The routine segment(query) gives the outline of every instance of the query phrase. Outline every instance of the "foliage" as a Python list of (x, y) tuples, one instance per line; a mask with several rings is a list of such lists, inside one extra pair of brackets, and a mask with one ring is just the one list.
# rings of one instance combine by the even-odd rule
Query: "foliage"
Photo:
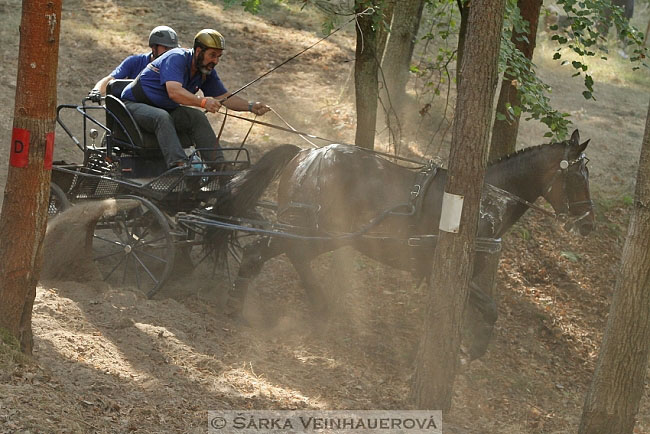
[(14, 363), (22, 363), (29, 359), (20, 351), (20, 344), (16, 337), (12, 335), (9, 331), (3, 328), (0, 328), (0, 368), (6, 370), (8, 366)]
[[(616, 27), (619, 40), (632, 53), (629, 58), (634, 70), (649, 66), (645, 63), (647, 58), (647, 48), (643, 47), (643, 35), (638, 29), (634, 28), (624, 16), (622, 7), (612, 5), (611, 0), (557, 0), (558, 6), (562, 7), (567, 16), (562, 25), (558, 22), (549, 28), (556, 32), (550, 39), (558, 44), (554, 56), (554, 61), (562, 59), (564, 51), (568, 51), (579, 59), (570, 61), (575, 71), (574, 76), (580, 76), (584, 74), (584, 85), (586, 89), (582, 95), (587, 99), (593, 99), (593, 78), (588, 74), (589, 64), (589, 59), (600, 55), (600, 59), (607, 60), (608, 49), (604, 44), (612, 24)], [(564, 59), (561, 64), (568, 64), (569, 60)]]
[(496, 117), (500, 120), (513, 120), (524, 112), (531, 115), (525, 120), (534, 119), (546, 124), (550, 131), (545, 133), (545, 137), (554, 137), (558, 140), (564, 139), (567, 135), (570, 122), (567, 118), (570, 114), (560, 112), (552, 108), (548, 94), (552, 89), (537, 76), (533, 62), (517, 49), (512, 39), (513, 31), (521, 41), (528, 42), (525, 35), (529, 32), (529, 23), (522, 18), (516, 0), (507, 0), (506, 5), (506, 15), (504, 21), (504, 29), (502, 34), (500, 58), (500, 70), (512, 79), (513, 84), (519, 92), (520, 106), (506, 105), (506, 113), (497, 113)]
[(577, 262), (581, 259), (581, 255), (577, 253), (569, 251), (562, 251), (560, 255), (562, 257), (567, 259), (572, 262)]
[[(611, 0), (557, 0), (557, 4), (568, 16), (562, 19), (563, 25), (555, 24), (549, 27), (555, 32), (550, 39), (558, 45), (552, 58), (575, 68), (574, 76), (582, 76), (584, 88), (582, 93), (585, 99), (594, 99), (594, 80), (589, 71), (589, 62), (597, 56), (603, 60), (607, 60), (607, 49), (604, 44), (611, 25), (616, 27), (618, 36), (631, 54), (629, 58), (634, 70), (645, 66), (647, 49), (643, 47), (643, 35), (628, 23), (620, 7), (611, 5)], [(506, 106), (506, 112), (495, 114), (499, 120), (512, 120), (524, 113), (528, 114), (527, 120), (534, 119), (546, 125), (549, 130), (544, 136), (560, 140), (566, 138), (570, 125), (569, 114), (555, 110), (551, 105), (549, 95), (552, 89), (537, 77), (535, 65), (518, 50), (512, 40), (513, 32), (524, 41), (528, 28), (528, 22), (521, 17), (516, 0), (507, 0), (500, 56), (500, 71), (505, 72), (519, 92), (520, 106)], [(457, 58), (456, 38), (459, 30), (458, 0), (426, 0), (427, 16), (421, 25), (427, 29), (421, 32), (419, 51), (421, 55), (420, 60), (411, 66), (411, 71), (422, 81), (421, 95), (431, 95), (420, 114), (426, 113), (433, 104), (433, 99), (444, 92), (449, 92), (456, 77), (449, 70)], [(388, 0), (294, 0), (302, 2), (302, 7), (310, 5), (324, 12), (323, 33), (328, 34), (341, 24), (342, 18), (349, 18), (359, 9), (372, 8), (375, 25), (382, 25), (382, 9)], [(258, 12), (261, 0), (222, 0), (228, 6), (239, 4), (252, 14)]]
[[(646, 57), (641, 35), (622, 15), (622, 9), (611, 4), (610, 0), (558, 0), (558, 4), (562, 6), (567, 15), (563, 32), (554, 34), (550, 39), (559, 45), (552, 59), (561, 60), (563, 51), (568, 50), (578, 56), (578, 60), (571, 60), (571, 65), (576, 71), (573, 76), (584, 75), (584, 90), (582, 94), (585, 99), (594, 99), (594, 79), (588, 72), (589, 68), (586, 58), (596, 56), (596, 52), (607, 53), (607, 48), (601, 42), (606, 41), (610, 21), (617, 27), (619, 38), (635, 53), (629, 57), (635, 71), (642, 65), (648, 67), (643, 62)], [(524, 112), (530, 113), (529, 119), (536, 119), (547, 125), (550, 131), (544, 135), (560, 140), (566, 137), (570, 123), (567, 113), (558, 112), (551, 107), (548, 95), (552, 90), (535, 75), (535, 65), (516, 49), (512, 39), (513, 29), (516, 34), (526, 33), (529, 24), (522, 19), (516, 4), (516, 0), (508, 0), (501, 52), (501, 66), (508, 75), (514, 78), (513, 83), (518, 89), (521, 102), (521, 107), (506, 106), (507, 113), (497, 113), (497, 119), (512, 119)], [(555, 31), (559, 30), (559, 24), (553, 24), (550, 29)], [(607, 60), (607, 56), (602, 55), (601, 60)], [(563, 60), (562, 64), (568, 64), (569, 60)]]
[[(422, 51), (423, 55), (420, 62), (411, 66), (411, 72), (425, 80), (425, 87), (436, 95), (440, 94), (441, 86), (448, 84), (449, 80), (454, 80), (449, 72), (449, 65), (456, 60), (456, 43), (452, 38), (458, 33), (459, 21), (455, 12), (456, 0), (443, 0), (437, 1), (427, 0), (426, 4), (428, 13), (423, 24), (427, 24), (427, 29), (420, 39), (423, 43)], [(437, 83), (433, 81), (435, 75)], [(440, 44), (434, 43), (441, 40)]]
[(629, 207), (633, 205), (634, 203), (634, 197), (626, 194), (625, 196), (624, 194), (621, 200), (623, 204)]
[(249, 12), (254, 14), (258, 12), (260, 6), (261, 0), (223, 0), (226, 7), (230, 7), (238, 3), (243, 7), (245, 11)]
[(383, 9), (386, 7), (389, 0), (303, 0), (303, 7), (309, 4), (324, 12), (325, 16), (322, 27), (323, 34), (328, 34), (341, 24), (341, 18), (354, 16), (356, 10), (364, 10), (373, 16), (373, 27), (377, 30), (379, 25), (387, 26), (383, 19)]

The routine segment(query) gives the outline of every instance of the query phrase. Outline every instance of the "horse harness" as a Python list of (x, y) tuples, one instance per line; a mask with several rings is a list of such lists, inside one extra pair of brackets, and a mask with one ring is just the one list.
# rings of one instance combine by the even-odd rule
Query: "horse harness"
[[(568, 148), (566, 148), (564, 157), (560, 162), (560, 166), (553, 176), (548, 185), (544, 190), (543, 197), (551, 191), (558, 176), (564, 176), (563, 188), (566, 201), (563, 209), (567, 212), (551, 212), (508, 191), (502, 189), (490, 184), (485, 184), (490, 188), (500, 194), (525, 205), (530, 208), (543, 214), (555, 219), (561, 219), (567, 216), (572, 206), (576, 206), (586, 204), (593, 206), (593, 201), (589, 200), (572, 202), (571, 203), (566, 192), (567, 184), (566, 178), (568, 175), (569, 168), (576, 164), (581, 163), (587, 164), (589, 160), (584, 153), (580, 154), (575, 160), (568, 160)], [(576, 218), (576, 222), (585, 217), (589, 211)]]
[[(415, 217), (410, 225), (410, 229), (415, 233), (417, 224), (420, 220), (421, 215), (426, 194), (432, 183), (439, 171), (440, 167), (430, 160), (416, 175), (414, 184), (410, 190), (409, 205), (411, 209), (411, 215)], [(408, 247), (435, 247), (437, 240), (437, 235), (417, 235), (408, 237), (407, 242)]]
[[(575, 160), (568, 160), (568, 153), (569, 149), (568, 146), (565, 150), (564, 159), (560, 161), (560, 167), (556, 172), (550, 182), (548, 187), (545, 192), (546, 193), (550, 192), (557, 177), (561, 175), (564, 177), (562, 185), (564, 196), (566, 199), (564, 206), (565, 214), (568, 215), (573, 205), (574, 206), (587, 204), (593, 207), (593, 201), (590, 200), (571, 202), (567, 193), (567, 179), (569, 168), (579, 163), (586, 165), (589, 161), (585, 154), (581, 153)], [(559, 217), (564, 213), (560, 212), (557, 217)], [(577, 219), (583, 218), (587, 213), (586, 214)]]

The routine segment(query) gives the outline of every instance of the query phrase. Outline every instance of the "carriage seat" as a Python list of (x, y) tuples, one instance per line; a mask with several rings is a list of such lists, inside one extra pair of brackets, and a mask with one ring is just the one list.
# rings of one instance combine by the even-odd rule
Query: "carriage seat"
[(106, 126), (111, 130), (113, 143), (112, 146), (120, 151), (124, 151), (147, 157), (161, 157), (162, 155), (155, 135), (143, 131), (139, 128), (131, 114), (126, 107), (120, 96), (123, 90), (132, 80), (119, 79), (110, 81), (107, 86), (105, 102), (106, 110)]

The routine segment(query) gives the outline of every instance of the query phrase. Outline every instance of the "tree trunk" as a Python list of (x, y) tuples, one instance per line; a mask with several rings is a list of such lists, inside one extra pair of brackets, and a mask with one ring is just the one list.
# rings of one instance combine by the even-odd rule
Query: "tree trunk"
[[(516, 33), (513, 28), (512, 41), (517, 49), (527, 58), (532, 59), (536, 42), (536, 37), (542, 0), (518, 0), (518, 5), (523, 19), (529, 23), (529, 31), (525, 34)], [(515, 151), (520, 117), (516, 115), (514, 119), (496, 120), (494, 124), (489, 155), (489, 160), (494, 160), (507, 155)], [(521, 102), (517, 88), (512, 82), (517, 78), (507, 72), (505, 73), (496, 109), (498, 113), (507, 114), (506, 104), (512, 107), (520, 106)], [(524, 35), (528, 41), (521, 40)]]
[(20, 33), (19, 59), (10, 160), (0, 223), (0, 314), (0, 327), (5, 328), (19, 340), (23, 351), (30, 354), (32, 349), (31, 315), (42, 258), (42, 244), (46, 228), (55, 123), (56, 97), (56, 80), (62, 0), (23, 0)]
[(650, 260), (648, 249), (650, 243), (650, 107), (649, 105), (637, 177), (634, 207), (622, 256), (620, 270), (616, 283), (613, 299), (598, 361), (590, 389), (586, 397), (579, 430), (579, 434), (593, 434), (600, 433), (617, 434), (632, 433), (641, 398), (643, 394), (650, 343)]
[(634, 0), (612, 0), (612, 4), (621, 7), (623, 10), (623, 15), (629, 20), (633, 17), (634, 9)]
[[(357, 125), (355, 141), (356, 145), (369, 149), (374, 149), (374, 142), (376, 126), (376, 119), (378, 100), (378, 57), (376, 49), (377, 45), (377, 34), (373, 25), (373, 15), (363, 15), (358, 18), (355, 65), (355, 86)], [(373, 2), (358, 2), (356, 12), (359, 13), (365, 10)]]
[[(469, 292), (468, 287), (472, 272), (472, 267), (481, 193), (486, 166), (488, 143), (492, 117), (493, 99), (498, 79), (498, 61), (505, 0), (472, 0), (469, 16), (464, 59), (462, 66), (463, 79), (459, 87), (454, 120), (448, 175), (443, 204), (443, 216), (450, 210), (448, 198), (463, 199), (461, 216), (441, 219), (439, 239), (434, 257), (428, 297), (424, 329), (417, 356), (412, 393), (417, 408), (448, 410), (451, 405), (452, 391), (457, 367), (462, 323)], [(457, 233), (451, 232), (457, 224), (459, 229)]]
[(376, 29), (378, 34), (377, 36), (376, 49), (380, 63), (384, 53), (389, 36), (392, 31), (392, 26), (395, 7), (397, 0), (384, 0), (383, 6), (381, 9), (382, 18), (378, 29)]
[(459, 32), (457, 51), (456, 86), (459, 87), (462, 79), (462, 65), (464, 54), (465, 42), (467, 33), (468, 23), (471, 1), (469, 0), (457, 0), (458, 5), (461, 17)]
[(424, 0), (404, 0), (393, 13), (390, 35), (382, 61), (382, 69), (388, 95), (391, 103), (398, 111), (404, 99), (405, 91), (410, 72), (410, 64), (416, 41), (424, 5)]

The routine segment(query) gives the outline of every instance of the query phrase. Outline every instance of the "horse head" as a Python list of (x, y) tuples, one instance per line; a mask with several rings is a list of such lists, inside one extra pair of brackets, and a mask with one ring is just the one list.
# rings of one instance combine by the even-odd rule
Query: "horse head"
[(557, 216), (566, 220), (564, 227), (567, 231), (576, 230), (585, 237), (593, 230), (595, 218), (593, 210), (593, 203), (590, 197), (589, 182), (589, 171), (587, 165), (589, 160), (584, 153), (590, 140), (580, 143), (579, 130), (575, 130), (572, 134), (570, 139), (564, 142), (563, 154), (555, 166), (555, 171), (549, 184), (543, 195), (553, 208)]

